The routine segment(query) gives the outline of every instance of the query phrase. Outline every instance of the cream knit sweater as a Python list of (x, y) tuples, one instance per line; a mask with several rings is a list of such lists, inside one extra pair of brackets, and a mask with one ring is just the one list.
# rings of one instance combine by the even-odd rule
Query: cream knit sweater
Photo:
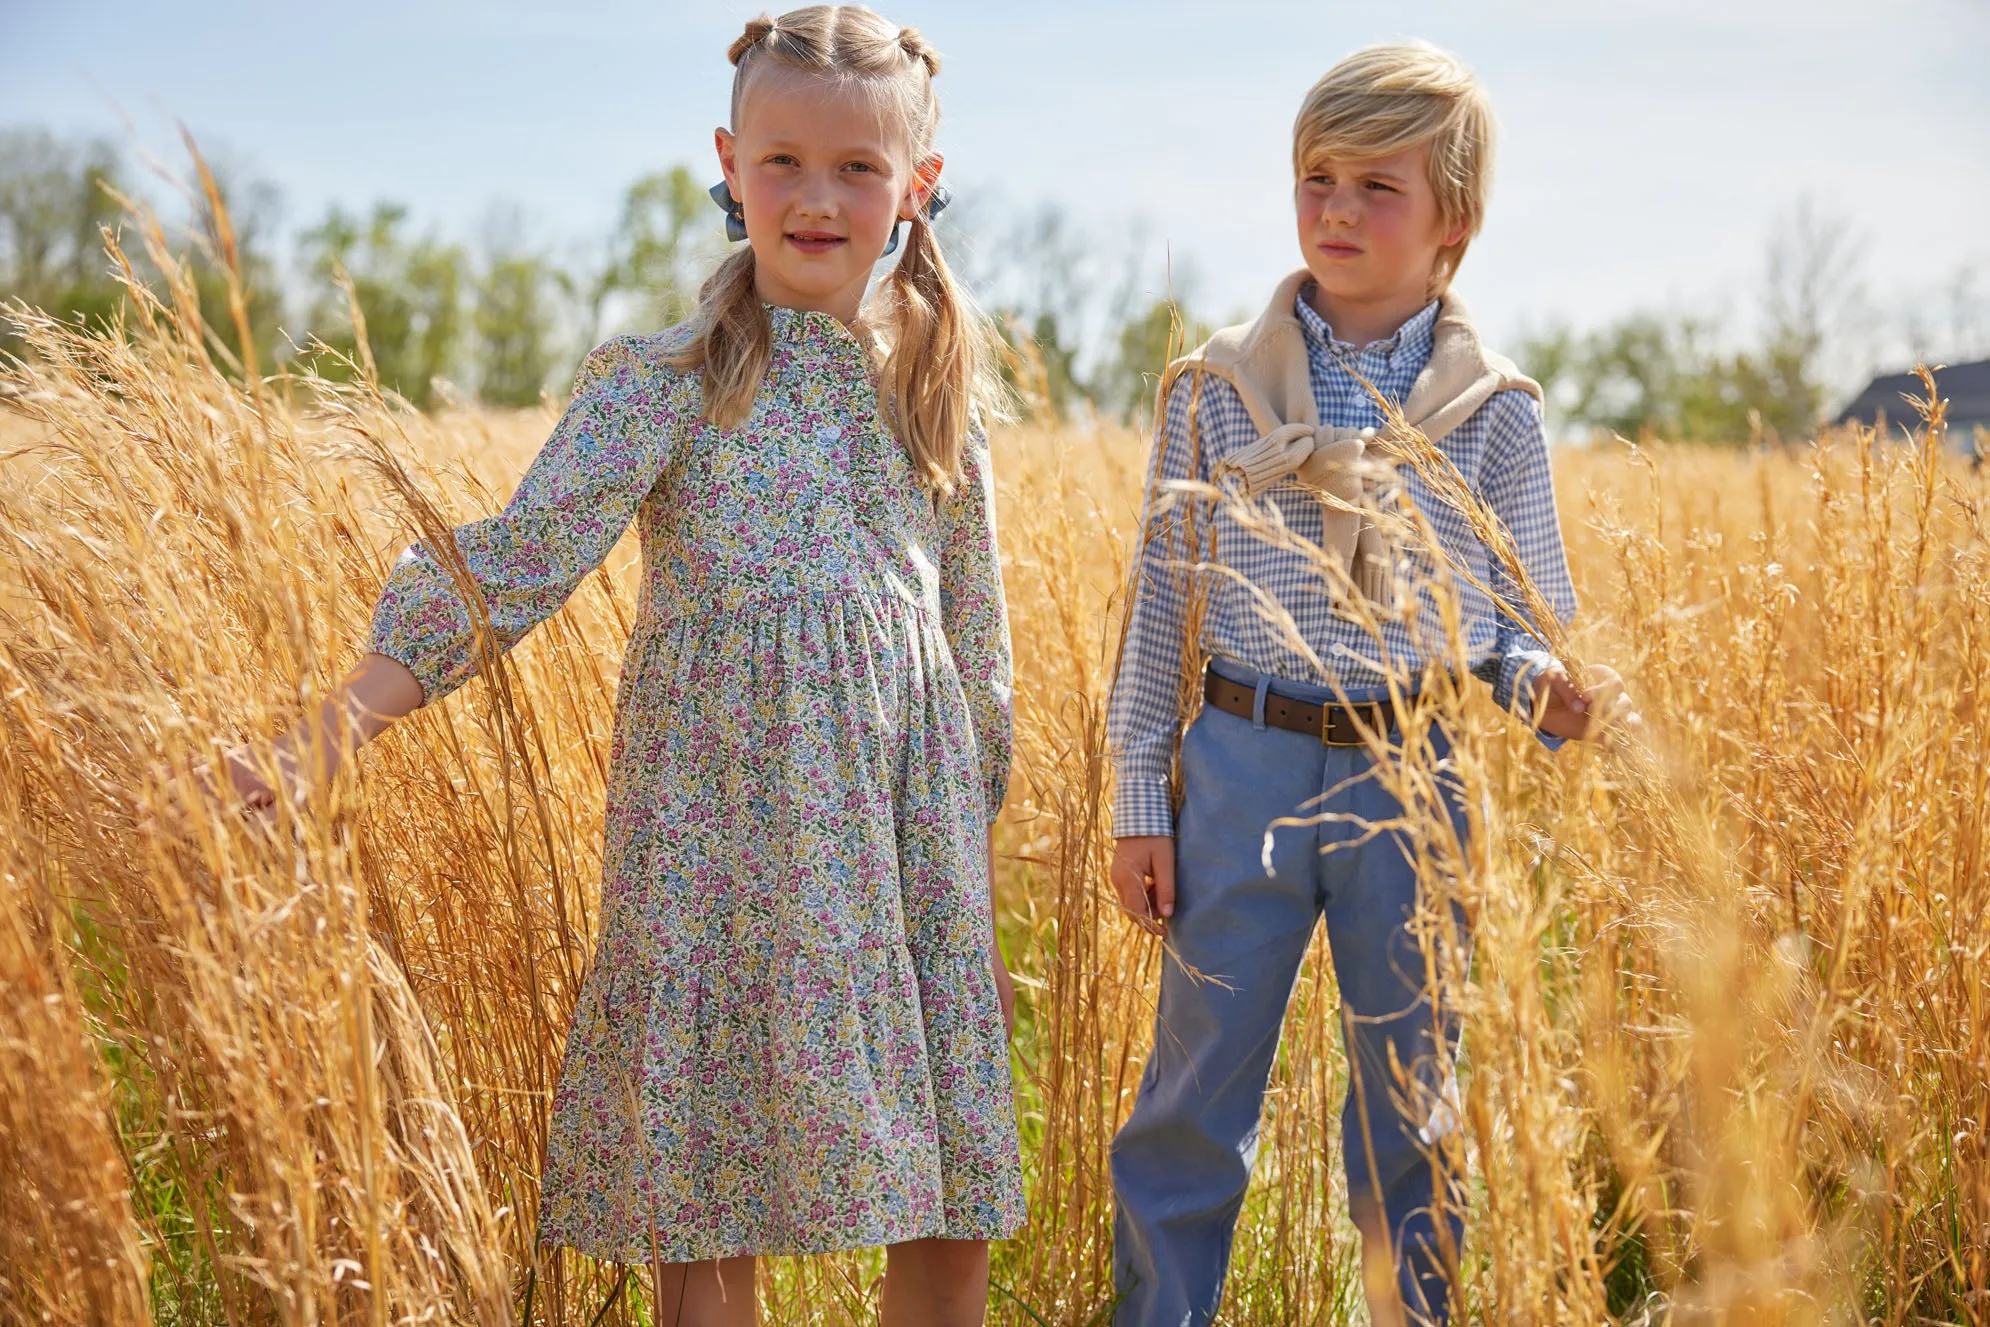
[[(1319, 425), (1303, 329), (1295, 313), (1295, 302), (1312, 277), (1303, 269), (1282, 280), (1267, 310), (1250, 324), (1221, 330), (1195, 351), (1171, 363), (1159, 393), (1164, 410), (1171, 389), (1182, 374), (1211, 374), (1233, 386), (1262, 438), (1214, 465), (1211, 478), (1252, 497), (1289, 478), (1316, 494), (1326, 507), (1322, 548), (1343, 567), (1362, 596), (1381, 607), (1393, 604), (1393, 554), (1373, 516), (1377, 497), (1390, 483), (1406, 439), (1388, 429), (1351, 429)], [(1441, 298), (1429, 362), (1416, 378), (1400, 412), (1405, 423), (1435, 445), (1500, 391), (1518, 389), (1541, 399), (1542, 389), (1506, 358), (1484, 349), (1463, 303), (1449, 293)]]

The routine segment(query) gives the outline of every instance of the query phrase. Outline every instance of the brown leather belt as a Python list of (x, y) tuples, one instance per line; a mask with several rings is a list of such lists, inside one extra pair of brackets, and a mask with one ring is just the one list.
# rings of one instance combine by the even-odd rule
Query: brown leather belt
[[(1364, 746), (1363, 730), (1386, 735), (1395, 725), (1397, 712), (1389, 699), (1346, 706), (1330, 703), (1323, 705), (1296, 700), (1268, 691), (1265, 697), (1264, 719), (1267, 725), (1313, 735), (1329, 746)], [(1254, 721), (1256, 687), (1231, 681), (1211, 670), (1206, 673), (1205, 702), (1227, 713)]]

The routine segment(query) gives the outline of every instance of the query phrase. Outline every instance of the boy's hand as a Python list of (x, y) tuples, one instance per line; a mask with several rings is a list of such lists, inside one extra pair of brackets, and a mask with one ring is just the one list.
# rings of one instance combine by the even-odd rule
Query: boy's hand
[(1587, 690), (1577, 687), (1559, 662), (1535, 674), (1533, 684), (1540, 731), (1556, 737), (1578, 740), (1596, 738), (1610, 725), (1636, 726), (1642, 719), (1630, 706), (1619, 674), (1604, 665), (1591, 665), (1586, 670), (1592, 679)]
[(1120, 906), (1144, 929), (1157, 936), (1162, 935), (1174, 909), (1175, 893), (1175, 840), (1170, 836), (1134, 836), (1117, 839), (1110, 874)]

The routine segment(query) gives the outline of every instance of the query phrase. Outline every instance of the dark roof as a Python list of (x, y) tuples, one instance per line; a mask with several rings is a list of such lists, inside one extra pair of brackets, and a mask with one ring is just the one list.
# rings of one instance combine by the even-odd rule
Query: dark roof
[[(1990, 359), (1942, 368), (1935, 373), (1938, 395), (1948, 401), (1947, 416), (1951, 441), (1964, 449), (1970, 447), (1975, 427), (1990, 429)], [(1835, 422), (1873, 424), (1883, 412), (1889, 431), (1897, 437), (1901, 428), (1919, 428), (1920, 416), (1904, 397), (1925, 395), (1919, 378), (1910, 372), (1876, 377), (1840, 414)]]

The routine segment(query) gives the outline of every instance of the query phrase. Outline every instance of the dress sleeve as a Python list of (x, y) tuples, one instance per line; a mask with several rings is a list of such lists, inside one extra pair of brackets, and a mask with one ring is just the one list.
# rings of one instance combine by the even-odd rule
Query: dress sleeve
[[(591, 351), (578, 374), (572, 400), (501, 513), (457, 527), (452, 534), (464, 565), (481, 596), (494, 642), (506, 652), (563, 604), (584, 577), (604, 561), (667, 465), (672, 421), (663, 414), (636, 338), (624, 336)], [(472, 614), (448, 568), (419, 541), (400, 556), (379, 598), (372, 621), (368, 648), (406, 665), (423, 687), (423, 705), (442, 698), (476, 674), (477, 652)]]
[(963, 459), (963, 473), (953, 494), (940, 503), (940, 600), (944, 627), (966, 695), (983, 774), (987, 821), (994, 822), (1005, 800), (1011, 767), (1013, 659), (995, 528), (993, 469), (986, 436), (978, 426), (971, 431)]

